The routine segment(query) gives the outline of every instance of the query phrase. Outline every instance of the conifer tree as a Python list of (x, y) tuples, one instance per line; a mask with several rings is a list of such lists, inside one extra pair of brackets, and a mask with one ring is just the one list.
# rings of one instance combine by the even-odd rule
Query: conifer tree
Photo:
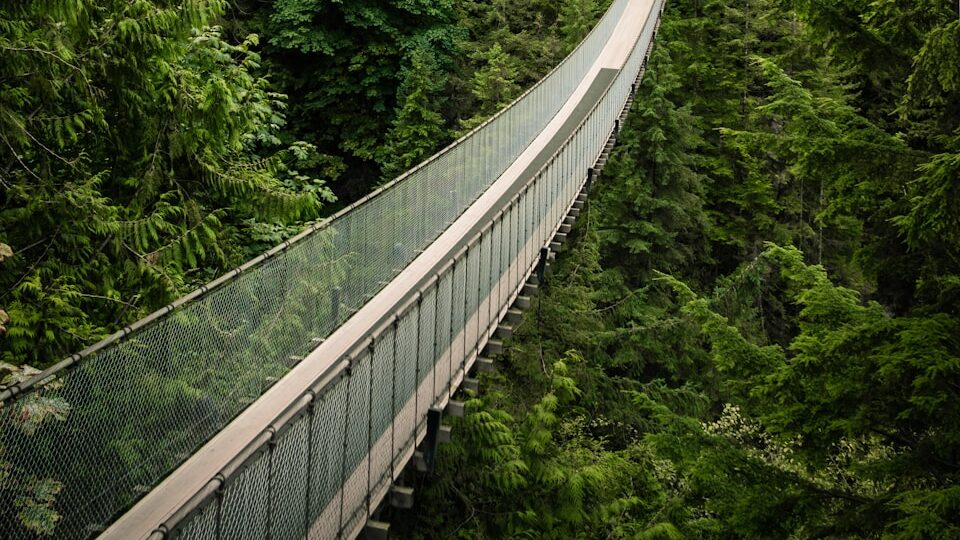
[(446, 134), (444, 117), (440, 114), (441, 102), (440, 94), (445, 86), (445, 81), (430, 51), (423, 47), (418, 47), (412, 54), (411, 64), (400, 88), (401, 96), (399, 100), (398, 110), (391, 129), (387, 136), (380, 160), (385, 179), (391, 179), (412, 167), (436, 151)]
[[(702, 446), (687, 465), (696, 468), (713, 467), (705, 496), (730, 498), (734, 494), (709, 493), (712, 482), (738, 471), (755, 469), (742, 477), (739, 498), (761, 500), (785, 503), (792, 498), (794, 530), (781, 529), (783, 535), (809, 530), (859, 536), (924, 537), (937, 529), (956, 532), (958, 525), (950, 510), (957, 502), (955, 457), (960, 429), (954, 410), (960, 405), (952, 388), (960, 376), (956, 363), (960, 350), (956, 337), (959, 321), (949, 315), (892, 317), (877, 303), (863, 304), (855, 291), (832, 284), (822, 267), (805, 265), (801, 251), (771, 245), (740, 278), (783, 279), (782, 295), (799, 308), (797, 332), (786, 349), (752, 341), (715, 310), (717, 298), (699, 298), (677, 280), (671, 280), (677, 292), (688, 299), (683, 311), (698, 321), (710, 342), (714, 360), (724, 377), (739, 387), (725, 397), (736, 407), (736, 424), (720, 422), (712, 431), (735, 443), (736, 453), (725, 456)], [(750, 508), (730, 503), (722, 519), (741, 535), (761, 534), (764, 524)], [(764, 482), (778, 482), (786, 495), (772, 496)]]
[(557, 20), (562, 34), (566, 52), (571, 51), (590, 31), (597, 16), (598, 8), (596, 0), (565, 0), (561, 5)]
[(499, 43), (495, 43), (488, 50), (475, 52), (470, 58), (482, 65), (474, 74), (470, 84), (470, 89), (478, 105), (476, 114), (471, 118), (461, 122), (464, 132), (480, 124), (497, 111), (510, 103), (520, 92), (520, 88), (516, 81), (517, 75), (517, 61), (501, 47)]
[(644, 98), (635, 103), (607, 173), (618, 180), (617, 190), (605, 190), (598, 209), (602, 242), (609, 253), (614, 247), (625, 248), (629, 252), (611, 256), (618, 265), (634, 269), (634, 280), (647, 278), (652, 270), (672, 271), (692, 262), (695, 253), (706, 256), (707, 220), (703, 210), (703, 179), (693, 155), (703, 144), (697, 124), (701, 121), (693, 115), (689, 106), (678, 106), (673, 100), (680, 87), (679, 78), (673, 73), (668, 46), (658, 46), (650, 58), (648, 72), (638, 91)]

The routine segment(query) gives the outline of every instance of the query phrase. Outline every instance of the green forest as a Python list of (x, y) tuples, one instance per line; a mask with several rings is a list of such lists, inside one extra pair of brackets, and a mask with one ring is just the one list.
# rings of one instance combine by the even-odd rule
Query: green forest
[[(501, 358), (441, 449), (435, 474), (416, 479), (417, 508), (392, 514), (393, 533), (402, 538), (960, 538), (960, 6), (949, 0), (669, 0), (648, 68), (616, 147), (570, 237)], [(0, 375), (3, 384), (23, 379), (159, 308), (330, 215), (426, 158), (502, 108), (555, 66), (583, 38), (609, 2), (597, 0), (6, 0), (0, 4)], [(34, 533), (55, 535), (57, 481), (11, 477), (0, 449), (0, 497)], [(68, 404), (52, 403), (29, 421), (65, 414)]]
[(940, 1), (850, 0), (670, 0), (642, 85), (616, 148), (574, 230), (576, 239), (559, 258), (500, 362), (500, 373), (482, 379), (481, 397), (467, 402), (471, 413), (454, 425), (454, 443), (443, 447), (436, 477), (422, 481), (417, 516), (398, 515), (408, 538), (645, 538), (960, 538), (960, 60), (960, 14), (956, 3)]

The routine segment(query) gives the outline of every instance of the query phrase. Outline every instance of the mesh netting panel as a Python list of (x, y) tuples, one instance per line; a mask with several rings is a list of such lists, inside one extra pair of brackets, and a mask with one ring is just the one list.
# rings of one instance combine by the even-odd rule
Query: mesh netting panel
[(394, 371), (395, 331), (392, 326), (376, 341), (372, 362), (372, 372), (370, 401), (371, 419), (371, 446), (370, 465), (371, 489), (376, 490), (384, 481), (388, 481), (391, 473), (393, 436), (392, 425), (395, 417), (393, 387), (395, 379)]
[(348, 388), (352, 381), (347, 376), (338, 380), (319, 397), (314, 407), (310, 430), (312, 451), (311, 455), (310, 478), (309, 522), (311, 526), (311, 537), (326, 538), (335, 537), (339, 529), (340, 502), (344, 460), (346, 422), (350, 419), (346, 416)]
[(366, 354), (352, 364), (351, 377), (347, 407), (346, 440), (343, 471), (343, 519), (342, 526), (346, 527), (357, 513), (366, 512), (369, 481), (370, 413), (371, 365), (372, 355)]
[[(364, 283), (361, 278), (354, 279), (353, 273), (358, 265), (362, 254), (358, 251), (360, 231), (362, 225), (363, 217), (357, 213), (353, 212), (343, 216), (335, 222), (336, 233), (334, 243), (337, 256), (337, 266), (350, 278), (343, 281), (339, 291), (332, 291), (332, 304), (336, 305), (337, 324), (341, 323), (352, 314), (353, 309), (357, 307), (363, 294)], [(334, 297), (338, 294), (339, 298)]]
[(490, 309), (491, 307), (489, 299), (491, 274), (491, 266), (492, 248), (491, 235), (488, 233), (482, 236), (480, 244), (480, 260), (478, 281), (479, 308), (480, 314), (478, 325), (482, 333), (486, 331), (490, 323)]
[(554, 158), (548, 171), (548, 174), (544, 184), (545, 192), (544, 230), (545, 234), (544, 241), (549, 235), (549, 229), (555, 221), (556, 197), (556, 187), (562, 168), (562, 161), (558, 158)]
[(522, 227), (523, 227), (522, 233), (523, 245), (522, 267), (526, 268), (532, 265), (532, 247), (533, 225), (532, 221), (533, 211), (534, 193), (532, 187), (523, 193), (521, 200), (522, 213), (523, 219)]
[(417, 412), (418, 430), (425, 421), (426, 415), (436, 396), (436, 392), (434, 388), (435, 378), (436, 341), (437, 319), (437, 286), (428, 289), (424, 294), (420, 303), (419, 330), (419, 353), (417, 357), (418, 386), (417, 395)]
[(539, 228), (541, 210), (540, 206), (542, 197), (543, 172), (541, 171), (532, 183), (527, 195), (530, 200), (530, 205), (531, 211), (528, 215), (530, 222), (530, 230), (529, 235), (533, 245), (532, 251), (533, 257), (538, 257), (538, 250), (541, 246)]
[(463, 257), (454, 267), (453, 276), (451, 323), (451, 334), (454, 339), (451, 345), (451, 380), (455, 378), (462, 365), (464, 357), (464, 338), (462, 333), (464, 326), (467, 261), (467, 257)]
[(513, 221), (512, 215), (513, 211), (512, 205), (502, 216), (500, 244), (501, 242), (501, 253), (500, 286), (498, 307), (507, 302), (507, 299), (510, 292), (508, 288), (508, 281), (511, 262), (511, 253), (512, 251), (511, 240)]
[(488, 234), (491, 244), (491, 279), (490, 286), (491, 290), (490, 297), (492, 303), (491, 310), (491, 318), (495, 317), (497, 308), (500, 304), (499, 281), (502, 275), (501, 268), (502, 251), (501, 246), (502, 228), (502, 219), (498, 219), (494, 224), (491, 230)]
[(271, 503), (271, 539), (286, 540), (300, 539), (306, 534), (307, 518), (307, 495), (310, 457), (310, 417), (304, 414), (278, 436), (273, 449)]
[(519, 263), (521, 260), (521, 252), (525, 238), (523, 235), (523, 224), (524, 220), (523, 213), (524, 208), (519, 200), (513, 210), (514, 215), (512, 235), (513, 241), (513, 250), (512, 257), (513, 263), (516, 267), (513, 273), (513, 286), (519, 285), (520, 276), (516, 275), (520, 272)]
[(449, 348), (451, 340), (452, 300), (452, 272), (447, 271), (441, 278), (438, 287), (436, 326), (436, 347), (435, 398), (439, 399), (447, 394), (450, 380), (450, 359)]
[(394, 448), (393, 452), (394, 468), (401, 468), (404, 464), (398, 461), (404, 449), (413, 442), (415, 424), (416, 404), (415, 395), (417, 382), (418, 350), (418, 330), (419, 309), (415, 306), (403, 316), (398, 323), (396, 337), (396, 365), (394, 407), (397, 415), (394, 424)]
[(476, 319), (479, 302), (480, 273), (482, 256), (481, 249), (481, 241), (473, 246), (468, 253), (467, 260), (465, 293), (466, 299), (465, 318), (469, 324), (466, 329), (465, 348), (465, 355), (475, 348), (478, 335), (478, 320)]
[(555, 161), (551, 160), (547, 167), (539, 176), (536, 182), (537, 196), (537, 223), (538, 227), (537, 232), (537, 244), (542, 246), (545, 242), (545, 233), (547, 224), (548, 210), (548, 188), (549, 176), (555, 165)]
[(270, 502), (270, 452), (262, 451), (251, 460), (246, 467), (229, 479), (223, 493), (220, 516), (220, 538), (262, 539), (267, 537)]
[(206, 540), (218, 538), (218, 515), (219, 503), (216, 497), (211, 497), (201, 508), (197, 510), (183, 526), (174, 530), (171, 536), (177, 540)]
[(501, 271), (503, 280), (502, 281), (504, 288), (501, 292), (501, 303), (506, 301), (505, 299), (508, 292), (506, 286), (508, 282), (510, 267), (512, 263), (513, 242), (514, 208), (512, 205), (503, 215), (502, 222), (502, 240), (501, 238), (502, 248), (501, 258), (502, 266)]
[[(333, 236), (335, 232), (331, 229), (326, 229), (289, 249), (286, 255), (289, 260), (290, 289), (288, 294), (290, 299), (287, 324), (294, 327), (291, 332), (299, 336), (322, 337), (327, 335), (336, 325), (332, 302), (333, 288), (342, 287), (345, 276), (340, 262), (334, 258), (333, 245)], [(308, 339), (299, 341), (300, 347), (298, 354), (306, 353), (310, 343)]]

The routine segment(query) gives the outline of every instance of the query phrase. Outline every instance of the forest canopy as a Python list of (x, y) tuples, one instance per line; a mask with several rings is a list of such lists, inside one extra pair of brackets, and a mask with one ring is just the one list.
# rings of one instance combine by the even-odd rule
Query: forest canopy
[[(960, 536), (960, 15), (957, 3), (938, 0), (670, 0), (631, 114), (571, 238), (501, 360), (502, 372), (488, 376), (441, 453), (436, 476), (417, 479), (418, 510), (392, 516), (401, 535), (412, 538), (952, 538)], [(0, 6), (0, 370), (4, 384), (27, 378), (292, 236), (408, 169), (503, 107), (559, 62), (586, 33), (609, 2), (594, 0), (267, 0), (6, 0)], [(56, 534), (58, 480), (11, 476), (0, 451), (0, 501), (36, 534)], [(70, 403), (48, 401), (22, 429), (69, 415)]]
[(484, 379), (481, 395), (467, 404), (473, 412), (455, 426), (455, 442), (442, 450), (438, 479), (423, 481), (422, 508), (446, 508), (407, 519), (404, 534), (412, 538), (953, 538), (960, 534), (960, 288), (960, 202), (957, 198), (960, 174), (960, 15), (956, 3), (886, 1), (670, 0), (631, 115), (573, 233), (576, 241), (549, 272), (539, 297), (501, 359), (503, 372)]

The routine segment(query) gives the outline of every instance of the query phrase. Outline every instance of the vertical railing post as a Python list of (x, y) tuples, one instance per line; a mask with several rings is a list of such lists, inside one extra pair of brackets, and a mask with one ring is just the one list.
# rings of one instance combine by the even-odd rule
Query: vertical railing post
[[(464, 256), (464, 295), (462, 321), (458, 324), (462, 327), (463, 343), (461, 350), (460, 369), (464, 371), (467, 355), (467, 336), (466, 329), (470, 314), (468, 308), (470, 299), (469, 286), (472, 269), (472, 262), (476, 257), (474, 249), (468, 246), (467, 252)], [(463, 372), (464, 378), (467, 374)]]
[(435, 303), (433, 312), (434, 316), (433, 324), (434, 328), (433, 333), (433, 353), (432, 362), (433, 366), (432, 371), (433, 386), (430, 399), (432, 406), (437, 396), (437, 365), (440, 355), (438, 338), (439, 334), (440, 298), (440, 285), (442, 281), (442, 276), (438, 273), (436, 281), (436, 290), (434, 295)]
[(523, 218), (523, 209), (520, 203), (521, 198), (517, 197), (514, 207), (516, 215), (515, 222), (512, 226), (514, 230), (513, 233), (513, 242), (512, 265), (515, 268), (514, 273), (514, 286), (519, 286), (522, 279), (523, 270), (519, 264), (520, 260), (522, 231), (521, 226)]
[(367, 407), (368, 411), (367, 440), (367, 485), (366, 496), (367, 516), (371, 515), (372, 507), (371, 494), (372, 488), (371, 484), (372, 464), (372, 421), (373, 413), (372, 406), (374, 373), (373, 370), (376, 342), (371, 341), (367, 353), (369, 357), (368, 363), (369, 365)]
[(222, 480), (217, 489), (216, 496), (216, 507), (215, 530), (215, 538), (219, 540), (223, 538), (223, 526), (222, 522), (224, 493), (225, 487), (224, 483)]
[(306, 421), (308, 422), (307, 427), (307, 456), (306, 479), (304, 513), (304, 537), (308, 536), (310, 528), (311, 501), (313, 494), (312, 485), (314, 461), (313, 454), (314, 446), (313, 442), (314, 436), (312, 429), (314, 425), (314, 420), (316, 400), (320, 398), (312, 391), (310, 391), (312, 398), (307, 408)]
[(452, 386), (452, 380), (454, 373), (453, 363), (454, 339), (455, 334), (454, 315), (456, 307), (455, 297), (456, 293), (456, 277), (457, 267), (462, 261), (455, 259), (449, 271), (451, 276), (450, 308), (449, 319), (451, 321), (448, 330), (447, 344), (448, 358), (448, 379), (444, 382), (446, 394), (449, 401), (452, 396), (453, 391)]
[(421, 381), (420, 378), (420, 371), (422, 329), (423, 307), (423, 296), (422, 292), (418, 292), (417, 305), (416, 343), (415, 362), (414, 389), (414, 412), (413, 443), (415, 447), (419, 426), (419, 398)]
[(347, 379), (346, 383), (345, 397), (346, 401), (343, 421), (344, 431), (343, 429), (342, 447), (340, 469), (340, 489), (339, 512), (339, 521), (337, 537), (341, 538), (343, 534), (344, 522), (344, 508), (346, 476), (346, 466), (349, 432), (350, 405), (352, 400), (351, 397), (351, 384), (353, 372), (353, 358), (349, 358), (346, 370)]
[(395, 431), (398, 411), (396, 386), (398, 378), (397, 373), (397, 363), (399, 324), (400, 316), (395, 316), (393, 325), (394, 329), (393, 336), (393, 366), (392, 389), (391, 404), (392, 416), (390, 429), (391, 433), (390, 473), (389, 484), (393, 482), (396, 477), (395, 473), (396, 445), (396, 435)]
[(398, 242), (393, 245), (393, 250), (395, 273), (399, 273), (405, 266), (407, 261), (406, 260), (403, 243)]
[[(482, 282), (483, 278), (483, 262), (484, 252), (482, 248), (483, 244), (483, 235), (482, 233), (477, 242), (477, 247), (479, 251), (477, 266), (477, 283), (476, 288), (477, 292), (476, 309), (477, 316), (476, 317), (477, 326), (476, 335), (476, 340), (472, 346), (473, 350), (479, 354), (478, 345), (481, 339), (481, 326), (480, 307), (483, 302)], [(463, 376), (466, 377), (466, 372)]]
[(275, 498), (275, 491), (274, 456), (276, 445), (276, 432), (274, 432), (270, 438), (267, 445), (268, 474), (267, 485), (268, 486), (267, 493), (266, 532), (266, 536), (267, 540), (273, 539), (272, 531), (273, 519), (272, 512), (273, 502)]

